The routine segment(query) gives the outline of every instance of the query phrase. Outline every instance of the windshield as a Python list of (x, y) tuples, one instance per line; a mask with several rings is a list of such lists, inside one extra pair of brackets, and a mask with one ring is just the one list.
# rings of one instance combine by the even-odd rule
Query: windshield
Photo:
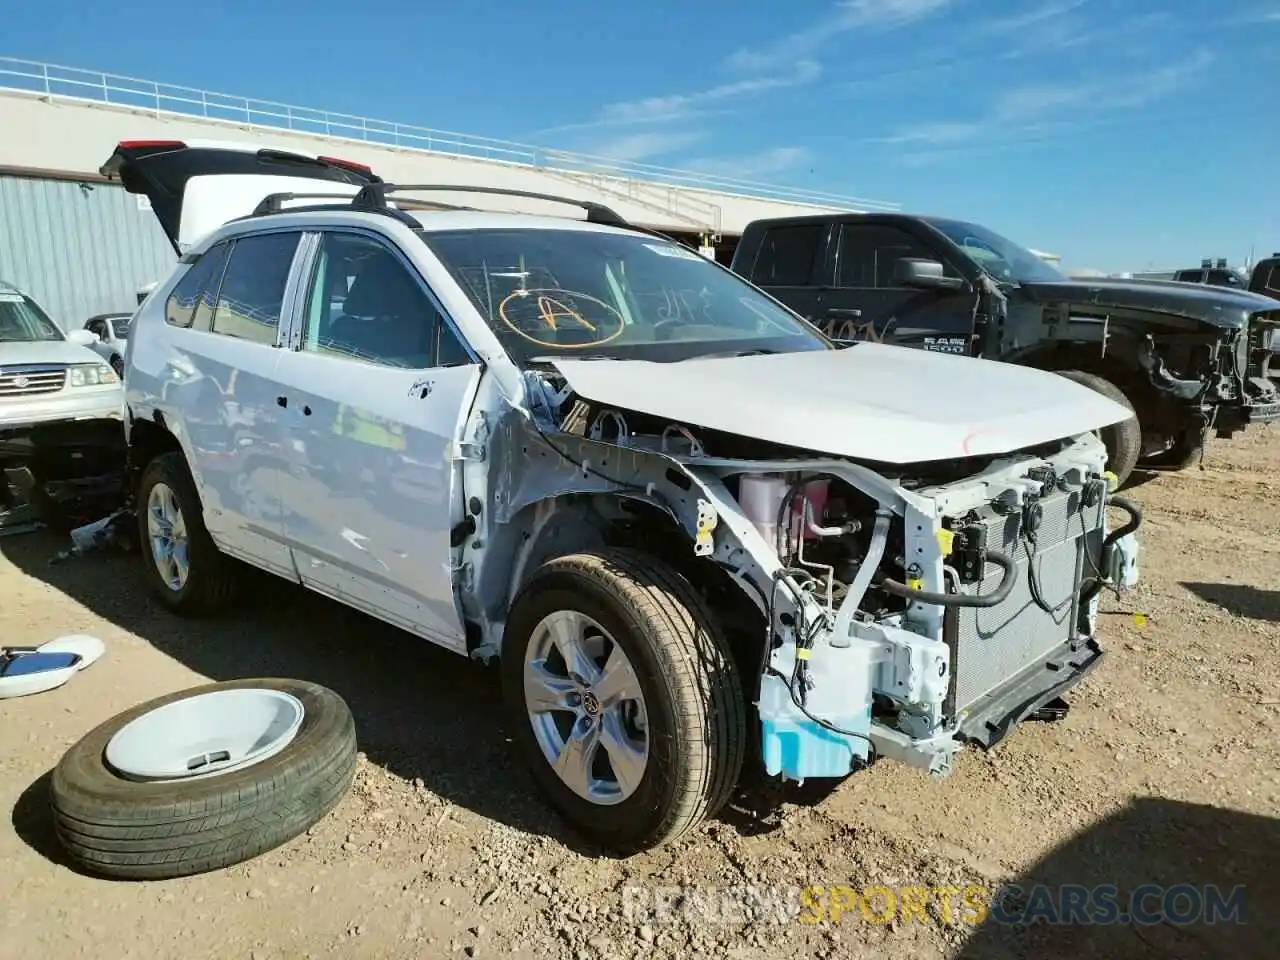
[(998, 281), (1012, 282), (1061, 281), (1067, 279), (1063, 273), (1029, 250), (981, 226), (967, 222), (935, 218), (925, 218), (927, 222), (947, 236), (978, 266)]
[(62, 341), (64, 337), (59, 328), (33, 301), (21, 294), (0, 291), (0, 342)]
[(711, 355), (833, 349), (821, 334), (741, 279), (681, 245), (657, 237), (615, 234), (596, 231), (518, 228), (422, 232), (423, 240), (443, 263), (517, 363), (550, 356), (676, 361)]

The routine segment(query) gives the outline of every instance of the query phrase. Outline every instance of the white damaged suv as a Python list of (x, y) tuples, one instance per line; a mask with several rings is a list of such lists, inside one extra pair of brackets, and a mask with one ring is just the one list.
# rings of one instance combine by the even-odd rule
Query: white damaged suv
[[(747, 761), (783, 779), (842, 778), (882, 758), (944, 775), (965, 742), (991, 747), (1092, 670), (1104, 656), (1095, 633), (1100, 589), (1135, 581), (1137, 506), (1112, 496), (1098, 429), (1130, 416), (1127, 409), (1065, 378), (1023, 367), (861, 342), (842, 350), (798, 316), (726, 269), (662, 236), (627, 225), (605, 208), (528, 194), (517, 199), (542, 215), (464, 209), (478, 195), (511, 206), (512, 192), (388, 185), (355, 164), (270, 150), (174, 143), (121, 144), (102, 169), (150, 198), (182, 261), (139, 310), (127, 357), (126, 421), (146, 570), (157, 596), (179, 614), (208, 614), (232, 599), (241, 571), (229, 558), (314, 589), (466, 657), (498, 658), (514, 740), (549, 799), (577, 828), (621, 854), (677, 838), (726, 802)], [(1110, 528), (1109, 505), (1129, 515)]]

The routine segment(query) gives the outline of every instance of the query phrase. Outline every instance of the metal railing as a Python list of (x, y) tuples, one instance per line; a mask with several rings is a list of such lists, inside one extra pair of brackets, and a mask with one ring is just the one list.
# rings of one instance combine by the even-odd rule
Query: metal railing
[[(545, 148), (522, 143), (220, 93), (108, 73), (0, 56), (0, 89), (30, 93), (49, 99), (71, 99), (145, 110), (156, 115), (192, 116), (454, 156), (508, 162), (543, 169), (618, 179), (623, 190), (636, 180), (646, 185), (645, 193), (656, 195), (653, 188), (669, 187), (702, 190), (744, 197), (849, 209), (896, 210), (899, 204), (644, 163), (618, 160), (586, 153)], [(714, 203), (685, 195), (685, 207)]]

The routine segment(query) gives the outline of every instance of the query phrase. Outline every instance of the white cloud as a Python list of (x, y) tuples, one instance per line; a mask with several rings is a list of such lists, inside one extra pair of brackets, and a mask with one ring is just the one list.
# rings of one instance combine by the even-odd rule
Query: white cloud
[(808, 148), (800, 146), (787, 146), (768, 149), (754, 154), (736, 157), (705, 157), (692, 159), (682, 164), (686, 168), (728, 178), (747, 179), (769, 176), (791, 170), (811, 157)]
[(1030, 28), (1042, 28), (1048, 23), (1059, 19), (1084, 5), (1089, 0), (1050, 0), (1039, 5), (1007, 16), (993, 17), (979, 22), (975, 27), (973, 33), (981, 35), (1003, 35), (1020, 32)]
[(969, 140), (981, 133), (985, 125), (979, 122), (939, 121), (906, 126), (886, 137), (876, 138), (877, 142), (892, 144), (939, 145), (953, 144)]
[(813, 56), (822, 46), (842, 34), (859, 29), (894, 29), (939, 13), (951, 4), (951, 0), (845, 0), (835, 6), (826, 17), (757, 49), (739, 49), (728, 57), (726, 63), (732, 69), (746, 73), (764, 72), (797, 60)]
[(1183, 88), (1215, 59), (1210, 52), (1202, 50), (1182, 62), (1141, 73), (1073, 83), (1033, 84), (1011, 90), (997, 98), (984, 116), (974, 119), (925, 122), (902, 127), (885, 137), (876, 138), (876, 142), (920, 146), (953, 146), (982, 138), (1007, 142), (1025, 140), (1048, 131), (1061, 133), (1095, 122), (1100, 115), (1137, 109), (1166, 98)]
[(603, 158), (621, 161), (642, 161), (687, 148), (705, 139), (705, 134), (698, 132), (665, 132), (656, 131), (631, 134), (600, 141), (587, 145), (582, 152)]
[(1230, 22), (1235, 25), (1280, 24), (1280, 7), (1273, 5), (1267, 5), (1256, 8), (1252, 11), (1237, 16)]
[(607, 104), (599, 112), (596, 124), (629, 124), (663, 122), (687, 118), (702, 107), (768, 91), (804, 85), (817, 79), (821, 72), (820, 66), (812, 60), (802, 60), (794, 64), (789, 72), (755, 77), (724, 83), (696, 91)]

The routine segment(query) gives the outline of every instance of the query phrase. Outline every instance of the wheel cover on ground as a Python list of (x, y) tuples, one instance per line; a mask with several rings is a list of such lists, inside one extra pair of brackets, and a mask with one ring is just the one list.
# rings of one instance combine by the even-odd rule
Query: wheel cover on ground
[(188, 540), (186, 524), (175, 493), (166, 483), (155, 483), (148, 494), (147, 511), (147, 527), (152, 556), (157, 570), (163, 582), (173, 591), (180, 591), (187, 581), (189, 574)]
[(570, 790), (596, 805), (611, 805), (622, 802), (635, 792), (647, 767), (649, 748), (647, 713), (638, 675), (619, 643), (593, 619), (577, 611), (563, 610), (547, 615), (534, 629), (527, 647), (523, 673), (525, 705), (534, 735), (546, 761)]
[(128, 780), (169, 782), (221, 775), (261, 763), (291, 744), (305, 717), (304, 705), (295, 697), (282, 691), (264, 688), (213, 691), (173, 702), (141, 715), (120, 729), (107, 744), (104, 756), (107, 766)]

